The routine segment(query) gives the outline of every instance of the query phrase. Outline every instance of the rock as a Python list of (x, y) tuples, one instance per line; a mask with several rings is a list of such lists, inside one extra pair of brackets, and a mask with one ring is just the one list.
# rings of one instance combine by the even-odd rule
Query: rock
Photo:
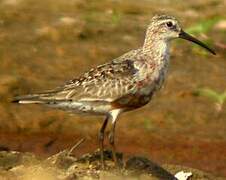
[(175, 177), (179, 180), (188, 180), (191, 176), (192, 178), (192, 173), (191, 172), (187, 172), (181, 171), (177, 173), (176, 172)]

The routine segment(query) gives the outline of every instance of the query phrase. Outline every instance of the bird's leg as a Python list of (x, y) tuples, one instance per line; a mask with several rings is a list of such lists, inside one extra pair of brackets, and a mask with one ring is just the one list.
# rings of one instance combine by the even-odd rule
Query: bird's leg
[(101, 164), (103, 169), (105, 168), (104, 155), (104, 132), (106, 128), (108, 122), (109, 116), (107, 116), (104, 121), (104, 123), (103, 123), (99, 133), (98, 140), (99, 138), (99, 142), (101, 157)]
[(117, 159), (115, 148), (115, 143), (114, 138), (115, 140), (114, 136), (115, 138), (115, 131), (116, 121), (113, 121), (112, 127), (110, 132), (109, 135), (109, 142), (111, 146), (113, 158), (114, 161), (116, 166), (118, 166), (119, 165)]

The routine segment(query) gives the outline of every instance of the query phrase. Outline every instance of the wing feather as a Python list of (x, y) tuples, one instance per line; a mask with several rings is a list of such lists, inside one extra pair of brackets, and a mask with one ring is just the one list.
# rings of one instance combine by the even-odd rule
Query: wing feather
[(72, 80), (67, 83), (63, 86), (58, 88), (59, 92), (55, 93), (54, 96), (50, 96), (54, 99), (58, 99), (62, 98), (65, 99), (69, 99), (77, 101), (94, 101), (99, 100), (112, 101), (117, 98), (127, 93), (132, 89), (134, 78), (135, 73), (136, 74), (137, 70), (134, 66), (133, 61), (130, 60), (126, 60), (121, 62), (113, 62), (103, 65), (99, 66), (95, 69), (92, 69), (88, 72), (78, 78)]
[(34, 103), (53, 103), (61, 101), (106, 101), (110, 102), (115, 100), (120, 97), (129, 93), (133, 90), (135, 78), (134, 77), (138, 70), (134, 64), (134, 59), (140, 49), (129, 52), (110, 62), (96, 67), (85, 73), (79, 77), (71, 80), (62, 86), (60, 86), (52, 90), (40, 93), (16, 97), (13, 101), (15, 102)]

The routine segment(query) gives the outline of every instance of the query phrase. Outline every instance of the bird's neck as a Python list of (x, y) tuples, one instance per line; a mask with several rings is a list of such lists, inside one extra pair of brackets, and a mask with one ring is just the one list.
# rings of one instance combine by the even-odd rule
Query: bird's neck
[(150, 57), (151, 58), (147, 58), (153, 63), (154, 62), (158, 64), (163, 64), (168, 61), (169, 57), (169, 41), (167, 40), (165, 40), (154, 37), (154, 35), (148, 35), (150, 36), (146, 36), (144, 44), (142, 48), (143, 52), (145, 55)]

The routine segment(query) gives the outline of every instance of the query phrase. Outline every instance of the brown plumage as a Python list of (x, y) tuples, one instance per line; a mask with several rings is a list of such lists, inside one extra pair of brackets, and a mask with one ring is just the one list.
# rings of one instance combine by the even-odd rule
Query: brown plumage
[(13, 102), (26, 103), (30, 103), (45, 104), (49, 106), (77, 113), (86, 113), (107, 116), (100, 131), (99, 138), (102, 165), (104, 166), (103, 151), (103, 145), (104, 133), (108, 120), (112, 119), (112, 128), (110, 132), (109, 140), (112, 147), (114, 160), (117, 162), (115, 153), (114, 138), (115, 126), (117, 118), (120, 113), (141, 107), (148, 103), (156, 90), (160, 89), (165, 79), (169, 61), (169, 44), (171, 40), (179, 37), (191, 41), (200, 45), (215, 55), (214, 51), (209, 48), (204, 44), (193, 37), (187, 34), (182, 30), (178, 21), (174, 17), (165, 15), (157, 15), (152, 18), (147, 30), (145, 40), (143, 46), (136, 50), (133, 50), (108, 63), (96, 67), (76, 78), (68, 82), (64, 85), (43, 93), (16, 97)]

